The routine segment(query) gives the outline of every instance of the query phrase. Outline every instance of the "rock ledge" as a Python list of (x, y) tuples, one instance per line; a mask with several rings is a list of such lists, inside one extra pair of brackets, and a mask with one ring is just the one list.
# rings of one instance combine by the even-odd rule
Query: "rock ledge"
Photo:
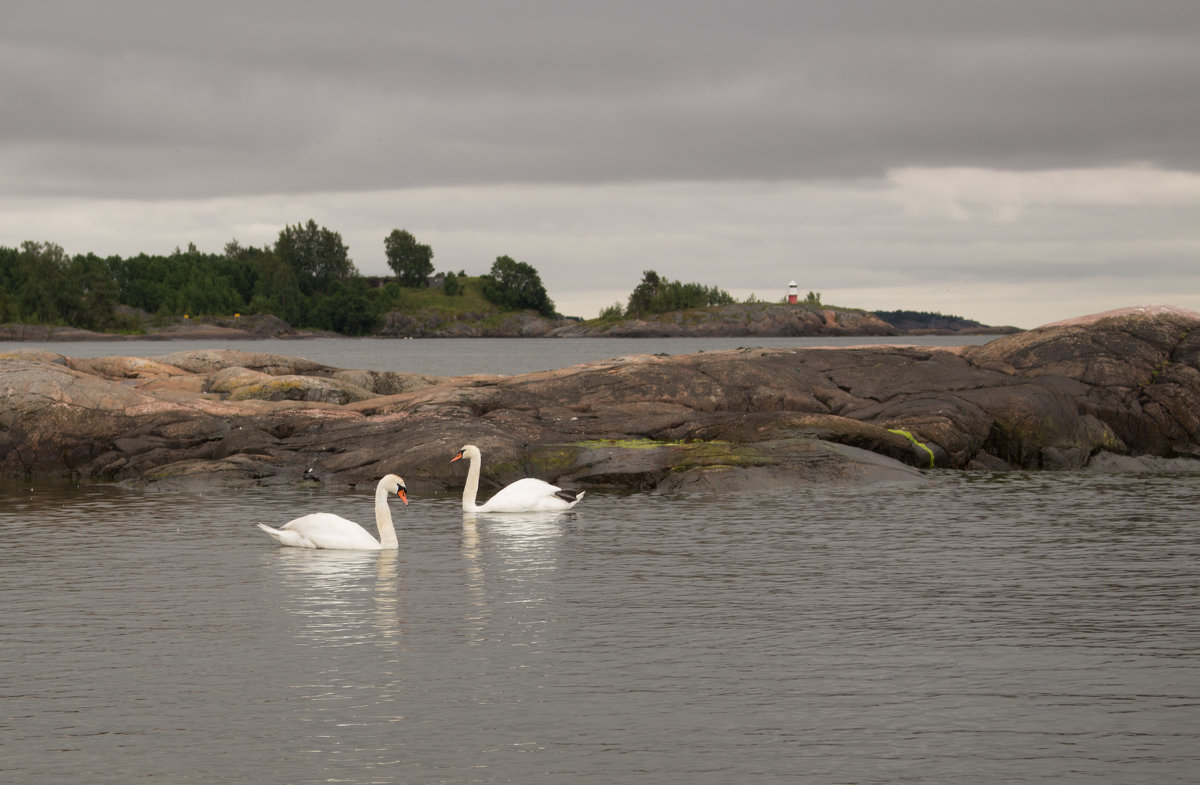
[(294, 483), (306, 478), (339, 483), (368, 482), (391, 470), (403, 474), (413, 488), (433, 492), (461, 487), (461, 471), (448, 460), (462, 443), (476, 443), (484, 452), (484, 483), (495, 485), (529, 474), (578, 486), (673, 490), (752, 488), (804, 482), (912, 481), (930, 467), (950, 469), (1160, 468), (1162, 459), (1200, 459), (1200, 314), (1167, 306), (1095, 315), (1004, 337), (983, 346), (954, 348), (748, 349), (671, 357), (636, 355), (513, 377), (437, 377), (332, 368), (296, 358), (239, 351), (183, 352), (148, 358), (112, 357), (84, 360), (35, 349), (0, 354), (0, 474), (143, 482)]

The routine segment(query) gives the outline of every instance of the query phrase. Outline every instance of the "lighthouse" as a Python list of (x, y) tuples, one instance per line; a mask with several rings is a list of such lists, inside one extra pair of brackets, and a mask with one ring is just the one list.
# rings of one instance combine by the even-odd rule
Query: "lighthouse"
[(798, 300), (798, 283), (794, 280), (789, 283), (788, 295), (787, 302), (790, 304), (797, 304)]

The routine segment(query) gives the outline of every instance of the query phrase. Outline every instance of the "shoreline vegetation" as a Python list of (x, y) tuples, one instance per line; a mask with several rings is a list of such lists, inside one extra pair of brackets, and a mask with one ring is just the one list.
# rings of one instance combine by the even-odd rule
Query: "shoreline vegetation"
[(93, 253), (70, 256), (56, 244), (26, 241), (19, 249), (0, 246), (0, 341), (41, 341), (197, 338), (300, 338), (309, 336), (434, 337), (709, 337), (875, 336), (937, 334), (1008, 334), (1017, 328), (993, 327), (960, 317), (913, 311), (872, 311), (826, 305), (817, 291), (801, 297), (792, 281), (787, 296), (771, 303), (752, 296), (740, 303), (722, 289), (700, 283), (671, 280), (647, 269), (624, 303), (613, 303), (592, 320), (559, 314), (534, 267), (507, 256), (498, 256), (484, 275), (434, 271), (432, 250), (405, 231), (395, 229), (384, 241), (392, 276), (363, 276), (357, 271), (339, 234), (310, 221), (281, 229), (275, 245), (252, 249), (232, 240), (221, 254), (202, 253), (192, 245), (171, 254), (100, 257)]

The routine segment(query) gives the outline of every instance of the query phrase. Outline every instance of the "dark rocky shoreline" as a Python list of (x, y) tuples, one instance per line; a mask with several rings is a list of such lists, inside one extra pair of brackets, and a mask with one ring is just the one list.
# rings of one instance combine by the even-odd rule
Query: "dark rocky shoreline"
[(105, 333), (70, 327), (48, 325), (0, 324), (0, 341), (50, 343), (83, 341), (120, 342), (131, 340), (240, 340), (323, 337), (335, 335), (331, 333), (297, 330), (278, 318), (270, 315), (256, 315), (243, 317), (213, 317), (174, 320), (166, 324), (156, 326), (148, 322), (142, 333)]
[(917, 479), (926, 468), (995, 469), (1151, 468), (1164, 459), (1200, 460), (1200, 313), (1160, 306), (1099, 315), (1003, 337), (983, 346), (946, 348), (748, 349), (670, 357), (637, 355), (519, 376), (436, 377), (334, 368), (295, 358), (229, 350), (183, 352), (147, 358), (76, 359), (36, 348), (0, 355), (0, 476), (47, 476), (159, 484), (285, 484), (314, 479), (329, 483), (369, 482), (390, 471), (404, 475), (416, 493), (456, 489), (463, 478), (449, 459), (464, 442), (483, 448), (485, 487), (529, 474), (582, 487), (725, 490), (814, 482), (867, 482)]

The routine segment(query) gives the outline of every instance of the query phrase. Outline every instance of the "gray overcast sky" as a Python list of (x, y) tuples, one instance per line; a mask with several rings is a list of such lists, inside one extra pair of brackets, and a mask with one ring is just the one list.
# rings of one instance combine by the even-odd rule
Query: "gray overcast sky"
[(628, 295), (646, 269), (771, 301), (782, 297), (791, 278), (837, 305), (943, 311), (993, 323), (1026, 326), (1125, 305), (1167, 303), (1200, 310), (1200, 2), (1087, 0), (812, 2), (343, 2), (0, 2), (0, 246), (45, 239), (76, 253), (166, 253), (189, 242), (213, 252), (235, 237), (244, 244), (270, 245), (282, 227), (312, 219), (341, 233), (362, 273), (384, 273), (383, 236), (398, 227), (433, 246), (437, 268), (483, 273), (501, 253), (533, 264), (562, 312), (589, 317)]

